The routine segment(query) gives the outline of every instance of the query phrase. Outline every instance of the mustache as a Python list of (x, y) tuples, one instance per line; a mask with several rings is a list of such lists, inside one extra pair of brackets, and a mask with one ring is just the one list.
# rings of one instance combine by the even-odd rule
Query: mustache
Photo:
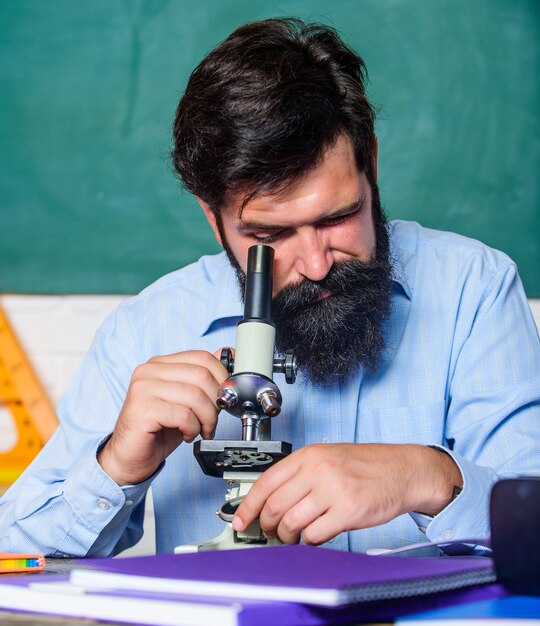
[(301, 310), (310, 306), (321, 304), (325, 300), (324, 296), (330, 295), (331, 298), (346, 296), (352, 292), (362, 293), (362, 300), (369, 301), (378, 291), (378, 278), (382, 281), (387, 279), (391, 264), (384, 260), (373, 259), (367, 262), (356, 259), (347, 259), (334, 264), (325, 277), (319, 281), (313, 281), (306, 279), (286, 286), (273, 298), (273, 312), (279, 315), (279, 311), (285, 307), (289, 311)]

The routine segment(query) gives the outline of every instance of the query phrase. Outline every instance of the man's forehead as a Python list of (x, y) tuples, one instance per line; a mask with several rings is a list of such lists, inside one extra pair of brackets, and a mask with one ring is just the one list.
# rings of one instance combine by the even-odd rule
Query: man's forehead
[(362, 192), (361, 187), (367, 183), (366, 175), (358, 170), (354, 149), (351, 139), (346, 135), (340, 135), (334, 143), (328, 148), (318, 163), (298, 179), (278, 184), (273, 188), (246, 190), (229, 193), (226, 199), (225, 206), (229, 213), (239, 219), (251, 219), (246, 216), (260, 213), (277, 212), (281, 210), (300, 210), (304, 206), (320, 206), (321, 210), (332, 210), (346, 205)]
[(242, 202), (230, 205), (229, 216), (237, 219), (240, 225), (245, 228), (261, 225), (270, 225), (276, 223), (285, 223), (301, 221), (305, 218), (309, 220), (316, 220), (332, 215), (338, 215), (355, 209), (369, 194), (370, 187), (366, 175), (360, 175), (354, 181), (350, 181), (348, 185), (325, 186), (308, 190), (304, 188), (301, 192), (288, 194), (255, 196), (242, 207)]

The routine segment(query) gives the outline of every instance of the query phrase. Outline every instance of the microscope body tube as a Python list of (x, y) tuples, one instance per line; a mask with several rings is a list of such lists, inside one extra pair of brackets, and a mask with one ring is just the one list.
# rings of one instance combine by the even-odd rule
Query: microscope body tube
[(274, 251), (270, 246), (257, 245), (251, 247), (248, 253), (248, 260), (246, 276), (244, 318), (237, 326), (237, 336), (234, 366), (234, 374), (245, 372), (261, 374), (272, 380), (273, 374), (275, 335), (275, 328), (271, 320), (272, 290), (272, 279)]
[(261, 374), (272, 380), (273, 372), (275, 335), (276, 333), (273, 325), (257, 320), (259, 321), (242, 321), (237, 326), (236, 345), (233, 374), (236, 374), (245, 372)]

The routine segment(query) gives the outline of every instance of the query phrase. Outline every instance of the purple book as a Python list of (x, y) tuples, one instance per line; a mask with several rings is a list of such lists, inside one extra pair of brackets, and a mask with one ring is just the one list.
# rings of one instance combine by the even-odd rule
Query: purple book
[(484, 557), (453, 557), (423, 558), (376, 556), (298, 545), (222, 551), (201, 552), (192, 554), (166, 554), (118, 559), (93, 559), (84, 561), (85, 569), (72, 571), (71, 578), (74, 583), (112, 589), (128, 589), (136, 591), (176, 593), (248, 600), (269, 601), (281, 601), (331, 607), (340, 607), (358, 603), (384, 601), (433, 595), (494, 583), (495, 575), (491, 559)]
[[(67, 574), (0, 576), (0, 608), (11, 610), (71, 617), (80, 617), (131, 624), (151, 624), (155, 626), (199, 626), (203, 624), (217, 624), (224, 626), (322, 626), (367, 621), (389, 621), (398, 616), (403, 616), (423, 610), (504, 596), (506, 592), (502, 587), (492, 584), (387, 601), (383, 600), (333, 608), (307, 604), (211, 597), (135, 589), (117, 589), (98, 584), (75, 585)], [(106, 564), (128, 563), (138, 559), (106, 559)], [(334, 578), (332, 572), (326, 571), (326, 580)], [(154, 563), (164, 557), (150, 557)], [(85, 565), (95, 562), (87, 559)], [(263, 548), (263, 552), (273, 548)], [(224, 554), (215, 552), (214, 556)]]

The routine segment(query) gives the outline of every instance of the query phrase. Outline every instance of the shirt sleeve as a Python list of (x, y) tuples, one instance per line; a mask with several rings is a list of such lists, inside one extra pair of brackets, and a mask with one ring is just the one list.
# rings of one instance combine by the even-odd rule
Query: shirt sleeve
[[(498, 479), (538, 473), (540, 466), (540, 348), (538, 335), (521, 282), (513, 264), (509, 262), (495, 274), (474, 310), (475, 314), (459, 322), (456, 327), (456, 353), (449, 383), (448, 406), (444, 450), (452, 456), (463, 476), (463, 490), (445, 509), (433, 518), (418, 514), (411, 515), (430, 541), (437, 542), (461, 538), (481, 538), (489, 535), (489, 499), (492, 486)], [(463, 298), (469, 297), (465, 289)]]
[(128, 352), (131, 343), (126, 323), (120, 325), (118, 315), (112, 315), (98, 332), (91, 348), (58, 406), (59, 427), (53, 436), (15, 484), (6, 492), (0, 502), (0, 550), (24, 552), (39, 552), (49, 556), (102, 556), (114, 554), (134, 544), (141, 538), (146, 493), (155, 475), (137, 485), (120, 487), (103, 471), (97, 461), (96, 454), (100, 443), (112, 431), (125, 397), (136, 358)]

